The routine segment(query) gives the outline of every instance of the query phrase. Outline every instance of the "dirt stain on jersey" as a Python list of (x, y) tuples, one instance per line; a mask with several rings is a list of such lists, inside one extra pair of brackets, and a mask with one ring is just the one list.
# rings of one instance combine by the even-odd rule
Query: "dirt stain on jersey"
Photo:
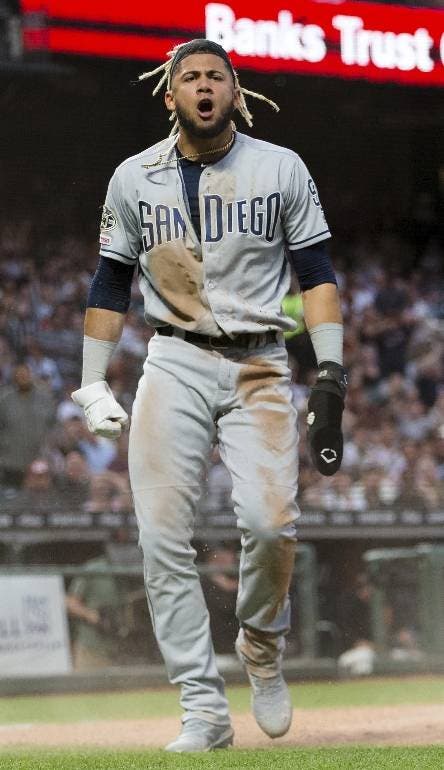
[(270, 511), (270, 525), (273, 530), (277, 531), (289, 524), (294, 520), (295, 501), (295, 490), (290, 486), (284, 485), (282, 479), (274, 470), (269, 467), (260, 465), (258, 468), (258, 475), (261, 480), (263, 487), (263, 498), (266, 510)]
[(265, 568), (269, 578), (275, 600), (268, 610), (265, 616), (265, 621), (270, 624), (276, 619), (283, 610), (286, 602), (295, 561), (295, 544), (294, 540), (282, 536), (274, 543), (268, 560)]
[(249, 563), (257, 566), (261, 572), (260, 580), (261, 588), (261, 605), (256, 607), (262, 614), (263, 620), (266, 625), (273, 626), (276, 620), (285, 609), (290, 583), (294, 568), (296, 545), (296, 538), (293, 526), (287, 526), (285, 532), (283, 527), (278, 537), (272, 539), (251, 541), (248, 556)]
[(283, 643), (281, 635), (271, 635), (244, 625), (239, 638), (239, 646), (249, 671), (264, 679), (271, 678), (276, 675), (276, 670), (275, 661), (283, 650)]
[(193, 250), (191, 241), (176, 240), (154, 247), (150, 255), (149, 264), (150, 278), (155, 289), (161, 297), (170, 312), (165, 319), (171, 324), (191, 331), (198, 328), (203, 333), (210, 334), (218, 334), (218, 328), (209, 308), (203, 283), (203, 269), (200, 255)]
[(202, 264), (198, 261), (194, 252), (181, 240), (177, 240), (155, 247), (152, 251), (149, 262), (149, 266), (152, 282), (158, 292), (170, 307), (172, 311), (176, 313), (178, 319), (190, 322), (197, 319), (205, 312), (201, 297), (201, 291), (203, 287), (203, 275)]
[(285, 375), (282, 369), (272, 366), (265, 360), (258, 357), (248, 359), (248, 363), (242, 365), (238, 380), (238, 391), (242, 404), (246, 408), (252, 408), (252, 414), (256, 422), (266, 448), (275, 454), (280, 454), (287, 442), (286, 440), (292, 429), (291, 421), (293, 417), (290, 407), (290, 396), (282, 392), (279, 386), (282, 382)]
[[(276, 532), (294, 520), (296, 506), (295, 469), (297, 460), (292, 461), (292, 452), (297, 440), (295, 425), (295, 415), (291, 405), (291, 396), (288, 389), (286, 371), (281, 367), (270, 364), (266, 359), (259, 357), (252, 357), (241, 367), (237, 386), (243, 409), (249, 410), (249, 418), (258, 436), (258, 444), (266, 451), (259, 454), (261, 461), (257, 466), (257, 476), (263, 490), (264, 507), (268, 514), (267, 525)], [(270, 464), (266, 465), (266, 454), (270, 455)], [(280, 457), (283, 462), (276, 462)]]

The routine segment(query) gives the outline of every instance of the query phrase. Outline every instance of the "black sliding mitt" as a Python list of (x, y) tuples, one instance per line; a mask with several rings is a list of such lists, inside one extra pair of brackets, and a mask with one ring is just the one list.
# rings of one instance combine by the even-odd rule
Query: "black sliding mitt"
[(343, 451), (343, 439), (341, 427), (341, 423), (347, 384), (347, 377), (344, 368), (335, 362), (324, 361), (319, 366), (318, 376), (309, 398), (307, 420), (308, 429), (307, 433), (312, 461), (319, 472), (326, 476), (333, 476), (339, 469), (341, 464)]

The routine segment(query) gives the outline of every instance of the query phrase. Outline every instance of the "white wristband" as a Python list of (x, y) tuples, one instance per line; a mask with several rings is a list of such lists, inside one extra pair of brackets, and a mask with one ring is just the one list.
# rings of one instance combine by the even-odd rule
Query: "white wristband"
[(85, 387), (99, 381), (105, 380), (107, 368), (111, 357), (117, 345), (117, 342), (96, 339), (85, 335), (83, 347), (83, 360), (82, 379), (81, 388)]
[(339, 323), (321, 323), (308, 330), (314, 349), (318, 365), (325, 361), (331, 361), (343, 366), (343, 325)]

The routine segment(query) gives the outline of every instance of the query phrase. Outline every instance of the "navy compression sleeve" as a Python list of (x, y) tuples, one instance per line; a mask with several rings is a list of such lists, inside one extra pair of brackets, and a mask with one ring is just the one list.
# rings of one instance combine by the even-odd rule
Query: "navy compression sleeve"
[(327, 283), (337, 283), (325, 241), (297, 250), (289, 250), (288, 255), (289, 260), (298, 277), (300, 287), (302, 291), (310, 289), (320, 284)]
[(100, 260), (92, 281), (87, 302), (87, 307), (106, 309), (122, 313), (126, 313), (130, 305), (131, 291), (131, 287), (134, 270), (134, 265), (126, 265), (114, 259), (108, 258), (102, 256)]

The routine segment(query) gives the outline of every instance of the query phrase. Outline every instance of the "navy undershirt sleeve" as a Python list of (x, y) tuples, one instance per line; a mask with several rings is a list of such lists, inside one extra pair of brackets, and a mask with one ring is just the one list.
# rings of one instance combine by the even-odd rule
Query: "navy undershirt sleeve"
[(201, 240), (201, 228), (199, 202), (199, 181), (204, 168), (200, 163), (189, 161), (185, 158), (181, 158), (180, 163), (184, 185), (187, 197), (190, 216), (197, 235)]
[(321, 242), (298, 250), (288, 250), (288, 258), (290, 263), (297, 275), (301, 291), (308, 290), (318, 285), (325, 283), (332, 283), (338, 285), (325, 241)]
[(114, 259), (108, 258), (102, 256), (100, 260), (92, 281), (87, 302), (87, 307), (106, 309), (122, 313), (127, 313), (130, 304), (131, 292), (131, 287), (134, 271), (134, 265), (128, 265)]

